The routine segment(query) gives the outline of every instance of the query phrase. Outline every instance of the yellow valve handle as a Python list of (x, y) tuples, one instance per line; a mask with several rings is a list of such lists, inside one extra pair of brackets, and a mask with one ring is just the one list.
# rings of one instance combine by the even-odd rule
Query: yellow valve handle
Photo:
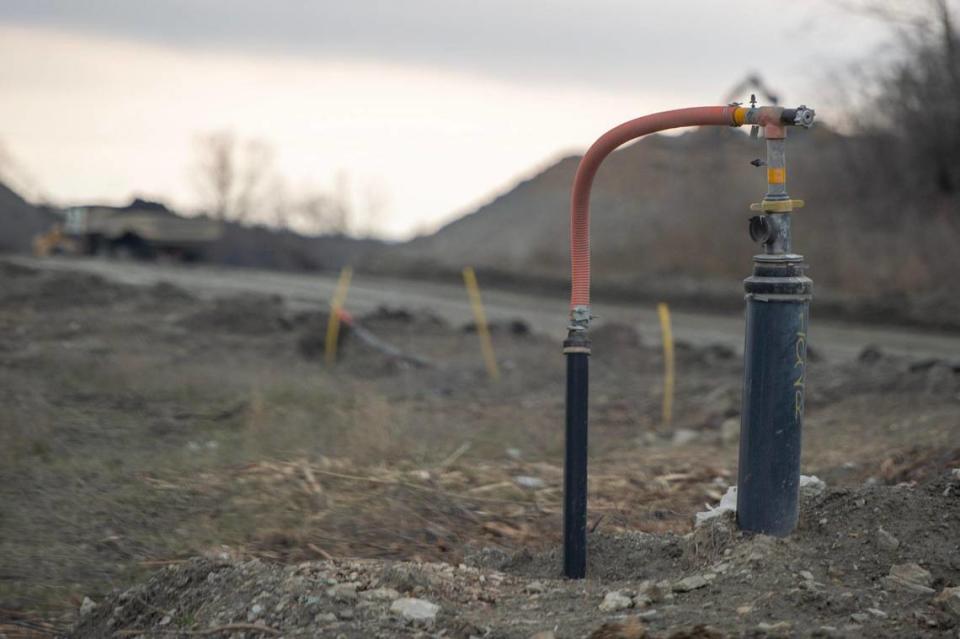
[(786, 213), (803, 207), (805, 203), (803, 200), (792, 199), (790, 200), (765, 200), (759, 203), (753, 203), (749, 206), (751, 211), (757, 211), (773, 213)]

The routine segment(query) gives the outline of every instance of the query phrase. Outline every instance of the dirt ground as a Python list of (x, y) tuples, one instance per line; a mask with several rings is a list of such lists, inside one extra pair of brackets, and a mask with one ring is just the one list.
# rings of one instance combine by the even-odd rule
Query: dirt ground
[[(81, 274), (44, 272), (0, 262), (0, 635), (18, 636), (406, 636), (590, 636), (742, 636), (911, 636), (955, 633), (960, 607), (940, 592), (960, 584), (957, 479), (949, 473), (960, 464), (960, 365), (949, 361), (888, 356), (881, 348), (867, 349), (856, 362), (838, 363), (812, 345), (804, 440), (803, 470), (826, 481), (827, 490), (806, 500), (799, 532), (786, 541), (741, 537), (723, 518), (694, 532), (693, 516), (735, 484), (741, 360), (729, 348), (678, 346), (677, 401), (673, 425), (661, 425), (662, 360), (658, 343), (642, 344), (631, 327), (611, 325), (595, 331), (591, 376), (590, 578), (580, 584), (558, 580), (564, 363), (557, 343), (509, 322), (494, 326), (494, 342), (504, 377), (499, 384), (486, 379), (476, 334), (417, 309), (383, 309), (356, 319), (377, 337), (434, 365), (424, 369), (390, 358), (347, 333), (336, 367), (322, 364), (325, 313), (289, 309), (282, 299), (247, 295), (207, 301), (167, 284), (135, 289)], [(409, 621), (396, 602), (406, 595), (440, 605), (435, 620)]]

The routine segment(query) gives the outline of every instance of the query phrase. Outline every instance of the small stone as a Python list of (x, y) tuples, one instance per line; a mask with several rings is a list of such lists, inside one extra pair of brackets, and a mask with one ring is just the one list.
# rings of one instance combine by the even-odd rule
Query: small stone
[(851, 621), (861, 624), (865, 623), (869, 620), (869, 616), (865, 613), (854, 613), (850, 615)]
[(876, 608), (867, 608), (867, 612), (881, 619), (884, 619), (888, 617), (887, 613), (880, 609)]
[(350, 608), (346, 608), (337, 612), (337, 617), (343, 620), (350, 620), (354, 618), (354, 610)]
[(546, 631), (541, 631), (534, 634), (529, 637), (529, 639), (556, 639), (555, 632), (548, 630)]
[(682, 593), (702, 588), (708, 585), (710, 581), (708, 578), (702, 575), (691, 575), (693, 576), (686, 577), (673, 584), (672, 588), (673, 592)]
[(546, 484), (543, 480), (537, 477), (529, 476), (515, 476), (513, 479), (516, 484), (522, 488), (533, 489), (545, 488)]
[(540, 594), (546, 591), (546, 586), (540, 581), (534, 581), (525, 585), (523, 589), (525, 593), (532, 594)]
[(640, 619), (644, 620), (648, 620), (653, 618), (658, 615), (658, 611), (655, 609), (652, 609), (637, 613), (635, 616)]
[(162, 617), (158, 623), (158, 625), (163, 626), (169, 625), (169, 624), (172, 620), (171, 616), (170, 615), (166, 615)]
[(327, 594), (330, 597), (335, 601), (343, 603), (351, 603), (356, 601), (358, 597), (356, 586), (353, 584), (339, 584), (328, 589)]
[(386, 587), (382, 587), (361, 592), (359, 595), (361, 598), (369, 600), (392, 601), (400, 597), (400, 593), (395, 589)]
[(924, 594), (931, 594), (935, 592), (931, 586), (933, 582), (933, 578), (930, 572), (924, 569), (917, 564), (912, 562), (903, 564), (893, 565), (888, 576), (884, 578), (883, 583), (889, 588), (896, 588)]
[(653, 602), (652, 598), (648, 595), (644, 593), (641, 593), (636, 595), (633, 599), (634, 607), (645, 607), (651, 605)]
[(694, 441), (699, 437), (699, 433), (696, 431), (688, 429), (678, 429), (673, 433), (672, 442), (673, 446), (681, 446)]
[(742, 605), (738, 607), (737, 606), (736, 611), (738, 615), (743, 616), (749, 614), (753, 609), (753, 605)]
[(835, 639), (843, 636), (841, 632), (835, 626), (824, 625), (813, 631), (812, 636), (818, 638)]
[(798, 573), (801, 578), (806, 581), (811, 581), (815, 580), (813, 575), (810, 571), (804, 570)]
[(950, 587), (945, 589), (934, 598), (933, 602), (956, 617), (960, 618), (960, 587)]
[(876, 534), (878, 547), (883, 550), (888, 551), (893, 551), (898, 549), (900, 542), (897, 538), (883, 528), (879, 527)]
[(604, 612), (612, 612), (629, 608), (633, 606), (633, 600), (629, 596), (622, 592), (618, 591), (607, 592), (598, 608)]
[(814, 475), (810, 476), (804, 475), (800, 475), (799, 490), (801, 498), (812, 498), (821, 495), (826, 489), (826, 483)]
[(392, 603), (390, 611), (401, 616), (407, 620), (413, 622), (419, 622), (432, 623), (435, 619), (440, 609), (438, 605), (432, 603), (426, 600), (415, 598), (399, 598)]
[(336, 621), (337, 619), (336, 615), (327, 611), (326, 613), (318, 613), (314, 618), (314, 622), (318, 624), (329, 623)]
[(659, 602), (663, 601), (665, 596), (670, 590), (670, 584), (666, 580), (655, 584), (648, 580), (641, 583), (638, 588), (640, 595), (638, 595), (648, 599), (652, 602)]
[(79, 610), (81, 616), (85, 616), (91, 613), (96, 609), (97, 605), (93, 600), (85, 596), (82, 601)]

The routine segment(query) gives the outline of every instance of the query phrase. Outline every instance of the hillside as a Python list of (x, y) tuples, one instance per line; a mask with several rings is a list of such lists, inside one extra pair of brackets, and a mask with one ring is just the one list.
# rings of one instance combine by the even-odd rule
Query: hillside
[[(747, 237), (748, 204), (761, 200), (765, 188), (763, 172), (748, 163), (763, 154), (763, 144), (734, 129), (696, 129), (677, 136), (650, 136), (613, 154), (599, 172), (592, 198), (592, 243), (594, 251), (594, 274), (598, 290), (670, 289), (713, 286), (727, 292), (739, 289), (739, 280), (749, 273), (750, 257), (758, 249)], [(878, 300), (892, 293), (907, 294), (920, 305), (927, 296), (950, 299), (956, 286), (950, 276), (960, 264), (949, 244), (958, 233), (949, 219), (958, 202), (922, 196), (901, 186), (895, 161), (883, 156), (884, 141), (845, 137), (822, 125), (808, 131), (792, 131), (788, 146), (789, 186), (791, 194), (808, 202), (795, 216), (795, 248), (806, 256), (819, 289), (865, 300)], [(418, 263), (417, 271), (456, 269), (468, 263), (488, 272), (558, 282), (567, 280), (569, 191), (579, 157), (567, 157), (467, 216), (391, 252), (392, 260)], [(879, 251), (886, 259), (877, 261), (864, 258)]]
[(37, 208), (30, 204), (8, 187), (0, 182), (0, 251), (21, 252), (29, 251), (33, 236), (47, 229), (54, 219), (54, 215), (45, 209)]

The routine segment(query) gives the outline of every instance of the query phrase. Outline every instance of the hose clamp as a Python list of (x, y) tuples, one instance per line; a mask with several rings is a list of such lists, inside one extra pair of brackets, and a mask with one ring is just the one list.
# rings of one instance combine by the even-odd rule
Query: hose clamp
[(567, 328), (571, 331), (587, 331), (592, 317), (590, 305), (575, 305), (570, 312), (570, 324)]

